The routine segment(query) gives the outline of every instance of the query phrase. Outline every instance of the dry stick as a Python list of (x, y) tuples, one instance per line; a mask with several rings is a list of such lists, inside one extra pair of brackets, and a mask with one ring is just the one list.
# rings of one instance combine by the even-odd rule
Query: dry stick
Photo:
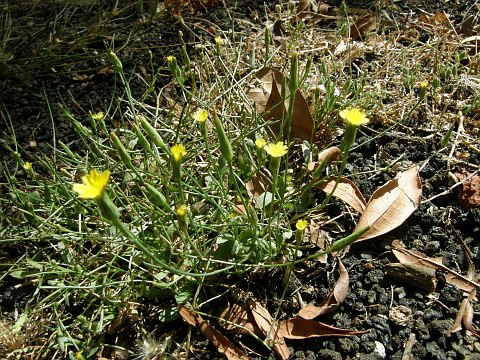
[(409, 360), (412, 358), (411, 354), (413, 347), (414, 346), (416, 342), (416, 338), (414, 333), (411, 333), (406, 343), (405, 342), (405, 346), (403, 354), (401, 360)]

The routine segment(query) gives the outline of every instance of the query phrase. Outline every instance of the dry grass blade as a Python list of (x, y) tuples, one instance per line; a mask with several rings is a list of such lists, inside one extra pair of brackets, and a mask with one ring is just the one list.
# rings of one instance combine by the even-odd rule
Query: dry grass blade
[(237, 348), (223, 335), (206, 322), (201, 316), (190, 311), (187, 307), (183, 305), (178, 305), (179, 312), (182, 317), (186, 322), (195, 327), (199, 329), (202, 333), (217, 349), (221, 353), (225, 355), (227, 359), (232, 360), (246, 360), (250, 359), (244, 352)]
[(336, 336), (349, 336), (362, 334), (368, 331), (361, 331), (337, 328), (317, 321), (305, 319), (301, 317), (297, 317), (280, 323), (278, 334), (289, 339), (294, 339), (298, 340), (315, 337)]
[(417, 167), (414, 167), (404, 172), (398, 174), (396, 178), (389, 181), (374, 192), (371, 197), (354, 231), (354, 232), (368, 226), (369, 230), (360, 237), (357, 241), (361, 241), (382, 235), (394, 229), (402, 224), (413, 212), (419, 206), (422, 190), (421, 182)]
[[(350, 180), (346, 178), (342, 177), (339, 182), (332, 196), (336, 197), (340, 199), (349, 205), (357, 211), (361, 213), (365, 211), (367, 204), (362, 194), (356, 185)], [(327, 193), (331, 193), (335, 186), (336, 181), (336, 177), (331, 177), (327, 182), (322, 184), (317, 187)]]
[(349, 278), (347, 270), (340, 259), (338, 257), (339, 271), (340, 275), (334, 287), (330, 292), (326, 299), (321, 305), (317, 307), (310, 303), (299, 311), (299, 316), (305, 319), (313, 319), (320, 316), (327, 314), (336, 310), (339, 306), (345, 299), (348, 294), (349, 288)]

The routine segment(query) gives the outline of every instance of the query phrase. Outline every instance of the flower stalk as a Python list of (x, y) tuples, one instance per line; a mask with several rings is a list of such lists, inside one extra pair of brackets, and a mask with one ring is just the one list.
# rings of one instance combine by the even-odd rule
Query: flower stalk
[(203, 277), (212, 276), (223, 272), (233, 267), (233, 265), (216, 271), (201, 273), (192, 273), (181, 270), (169, 265), (157, 257), (147, 246), (142, 240), (137, 237), (121, 222), (119, 212), (116, 206), (111, 200), (105, 190), (109, 180), (110, 175), (110, 171), (106, 170), (100, 174), (96, 169), (89, 171), (89, 174), (82, 177), (83, 184), (74, 184), (73, 189), (78, 195), (80, 199), (91, 199), (96, 201), (100, 209), (102, 215), (136, 247), (141, 250), (143, 254), (153, 261), (153, 263), (172, 273), (180, 276), (195, 277)]
[(324, 207), (328, 204), (338, 185), (345, 169), (348, 155), (351, 147), (355, 140), (357, 130), (360, 125), (367, 124), (369, 121), (364, 110), (357, 108), (348, 108), (339, 112), (339, 116), (345, 121), (346, 126), (343, 138), (340, 147), (342, 157), (342, 161), (339, 172), (337, 176), (335, 184), (333, 189), (327, 196), (323, 202), (321, 207)]

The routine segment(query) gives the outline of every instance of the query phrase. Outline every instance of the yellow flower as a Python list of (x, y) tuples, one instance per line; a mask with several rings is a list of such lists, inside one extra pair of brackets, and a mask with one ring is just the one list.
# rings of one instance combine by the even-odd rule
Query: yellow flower
[(183, 157), (183, 156), (187, 154), (186, 149), (183, 145), (179, 144), (176, 144), (171, 148), (171, 152), (174, 160), (177, 164), (181, 162)]
[(193, 115), (193, 119), (200, 123), (200, 124), (204, 124), (206, 121), (209, 115), (207, 110), (203, 109), (198, 109)]
[(356, 108), (347, 108), (347, 109), (340, 111), (339, 116), (348, 124), (357, 127), (363, 124), (365, 124), (369, 122), (369, 120), (366, 116), (366, 112), (362, 109)]
[(33, 170), (32, 169), (32, 164), (29, 162), (25, 162), (23, 166), (24, 170), (29, 171)]
[(184, 217), (186, 215), (187, 211), (187, 206), (185, 205), (182, 205), (178, 206), (176, 210), (176, 214), (180, 217)]
[(260, 138), (255, 141), (256, 148), (259, 150), (263, 148), (266, 144), (266, 140), (262, 139), (264, 138)]
[(95, 199), (97, 200), (102, 198), (104, 194), (106, 186), (109, 180), (110, 174), (110, 170), (106, 170), (100, 174), (96, 169), (92, 169), (89, 174), (82, 177), (83, 184), (73, 184), (73, 190), (78, 193), (79, 198), (84, 199)]
[(297, 230), (302, 231), (304, 231), (308, 225), (308, 221), (306, 220), (299, 220), (298, 222), (297, 220), (296, 226)]
[(169, 55), (171, 56), (167, 56), (167, 59), (168, 63), (172, 64), (176, 59), (173, 55)]
[(220, 46), (224, 44), (225, 42), (225, 40), (218, 36), (216, 38), (215, 36), (215, 41), (216, 45)]
[(278, 143), (273, 143), (265, 145), (265, 149), (267, 153), (271, 156), (275, 158), (278, 158), (284, 156), (288, 151), (288, 147), (281, 142), (276, 142)]
[(426, 81), (422, 81), (420, 84), (420, 88), (422, 89), (426, 89), (428, 85), (428, 82)]
[(89, 112), (89, 113), (92, 118), (93, 119), (99, 121), (103, 120), (104, 116), (104, 113), (103, 112), (93, 113)]

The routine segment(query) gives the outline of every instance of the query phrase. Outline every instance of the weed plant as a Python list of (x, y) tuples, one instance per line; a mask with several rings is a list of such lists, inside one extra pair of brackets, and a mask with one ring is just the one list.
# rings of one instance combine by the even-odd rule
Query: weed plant
[[(166, 323), (178, 317), (177, 304), (189, 304), (198, 310), (222, 296), (227, 296), (230, 288), (253, 272), (279, 268), (289, 277), (294, 264), (345, 247), (361, 234), (347, 236), (320, 253), (307, 253), (301, 241), (312, 217), (324, 216), (331, 194), (320, 202), (309, 194), (312, 187), (332, 175), (339, 179), (345, 168), (358, 126), (368, 122), (363, 108), (379, 108), (379, 93), (366, 91), (368, 72), (359, 77), (343, 74), (337, 62), (326, 59), (312, 66), (312, 58), (296, 53), (303, 25), (291, 28), (285, 50), (272, 49), (269, 31), (265, 32), (265, 45), (260, 49), (249, 49), (243, 40), (220, 36), (197, 48), (193, 58), (183, 45), (180, 57), (168, 56), (162, 71), (171, 73), (172, 81), (168, 86), (174, 98), (155, 93), (155, 76), (145, 79), (145, 94), (140, 100), (133, 97), (121, 61), (113, 50), (108, 56), (123, 86), (124, 95), (116, 105), (83, 119), (77, 119), (66, 106), (62, 106), (63, 117), (73, 125), (83, 149), (81, 153), (70, 144), (56, 143), (53, 158), (38, 157), (32, 164), (21, 159), (14, 139), (7, 143), (15, 157), (16, 167), (4, 167), (8, 196), (1, 199), (2, 245), (22, 250), (22, 256), (2, 263), (1, 281), (17, 284), (32, 294), (16, 319), (0, 322), (1, 353), (4, 357), (40, 353), (42, 358), (89, 359), (105, 350), (134, 355), (132, 349), (123, 348), (121, 342), (111, 346), (105, 339), (132, 324), (148, 346), (164, 353), (171, 351), (171, 337), (165, 336), (157, 343), (152, 341), (151, 330), (142, 319), (150, 317)], [(285, 136), (270, 132), (271, 121), (259, 115), (246, 94), (258, 68), (271, 65), (282, 67), (291, 80), (281, 85), (283, 98), (315, 86), (312, 105), (315, 130), (325, 134), (321, 145), (302, 142), (290, 136), (292, 109), (283, 115), (281, 129), (286, 129)], [(324, 161), (313, 174), (307, 171), (307, 164), (334, 140), (330, 135), (337, 129), (338, 110), (346, 124), (341, 143), (341, 156), (338, 161)], [(265, 181), (265, 190), (255, 201), (246, 186), (258, 175)], [(411, 89), (416, 81), (414, 71), (405, 59), (403, 86)], [(146, 300), (157, 304), (154, 314), (138, 313)], [(145, 100), (162, 97), (167, 106), (149, 106)], [(422, 85), (418, 104), (412, 105), (412, 111), (424, 100), (427, 85)], [(445, 69), (445, 76), (457, 76), (453, 69)]]

